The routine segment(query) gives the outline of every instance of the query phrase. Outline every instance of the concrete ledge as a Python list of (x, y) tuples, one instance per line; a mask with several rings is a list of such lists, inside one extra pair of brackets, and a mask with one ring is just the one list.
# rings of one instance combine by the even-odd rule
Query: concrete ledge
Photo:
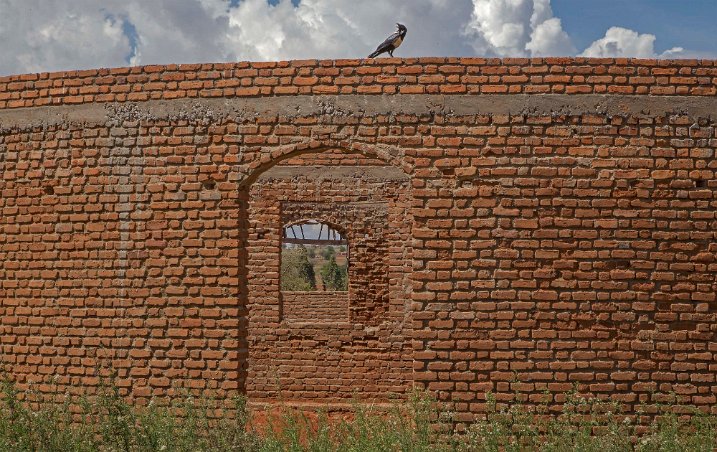
[(592, 94), (570, 95), (549, 94), (541, 95), (443, 95), (399, 94), (395, 95), (339, 95), (325, 96), (305, 95), (267, 98), (189, 99), (150, 101), (135, 103), (86, 104), (74, 106), (40, 107), (0, 110), (0, 130), (64, 124), (101, 124), (128, 121), (181, 119), (211, 123), (228, 119), (242, 121), (251, 120), (259, 116), (279, 116), (287, 118), (321, 115), (362, 117), (366, 116), (408, 114), (417, 115), (432, 115), (437, 114), (461, 116), (468, 115), (573, 115), (588, 114), (648, 117), (677, 114), (697, 118), (711, 118), (717, 114), (717, 97), (596, 95)]

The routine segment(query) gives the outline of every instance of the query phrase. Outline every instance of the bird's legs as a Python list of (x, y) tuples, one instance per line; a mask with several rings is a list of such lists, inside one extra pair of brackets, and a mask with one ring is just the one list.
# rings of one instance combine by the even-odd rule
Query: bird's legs
[(388, 52), (391, 57), (393, 57), (393, 50), (389, 50)]

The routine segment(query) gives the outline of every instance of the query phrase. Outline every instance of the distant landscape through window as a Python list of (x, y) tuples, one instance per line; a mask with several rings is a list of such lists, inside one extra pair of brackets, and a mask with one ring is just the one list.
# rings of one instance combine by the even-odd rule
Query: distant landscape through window
[(281, 270), (280, 279), (282, 291), (348, 291), (348, 277), (349, 247), (348, 242), (342, 233), (328, 225), (314, 220), (309, 220), (304, 222), (288, 225), (283, 228), (281, 252)]

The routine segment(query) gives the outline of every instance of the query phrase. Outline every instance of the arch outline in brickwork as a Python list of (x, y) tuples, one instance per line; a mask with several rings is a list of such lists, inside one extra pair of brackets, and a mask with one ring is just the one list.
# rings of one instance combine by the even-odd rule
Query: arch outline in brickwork
[(258, 154), (261, 155), (260, 160), (248, 164), (246, 173), (238, 180), (239, 190), (247, 189), (256, 181), (259, 176), (283, 161), (306, 154), (318, 154), (333, 149), (341, 150), (351, 154), (358, 154), (366, 157), (379, 159), (388, 165), (401, 169), (409, 178), (413, 173), (413, 166), (405, 161), (402, 157), (402, 148), (395, 146), (379, 145), (349, 140), (342, 140), (327, 139), (323, 140), (312, 140), (286, 145), (262, 147)]
[[(283, 162), (297, 157), (333, 151), (348, 155), (358, 155), (371, 159), (379, 160), (386, 167), (394, 167), (405, 175), (406, 197), (412, 198), (411, 180), (415, 168), (404, 159), (406, 149), (399, 146), (361, 142), (352, 139), (347, 140), (324, 139), (320, 140), (309, 139), (301, 142), (283, 145), (252, 147), (251, 151), (258, 159), (244, 166), (244, 170), (237, 183), (243, 205), (242, 222), (248, 225), (250, 221), (249, 197), (255, 183), (260, 180), (261, 176)], [(246, 342), (248, 359), (244, 368), (242, 388), (252, 404), (272, 399), (273, 387), (267, 391), (257, 391), (256, 384), (260, 383), (264, 370), (258, 362), (265, 351), (274, 346), (258, 340), (262, 331), (274, 331), (283, 317), (279, 291), (275, 302), (267, 303), (269, 294), (264, 292), (257, 297), (255, 283), (248, 283), (242, 295), (246, 304)], [(379, 330), (386, 334), (395, 334), (405, 346), (405, 351), (413, 360), (413, 350), (410, 339), (411, 317), (411, 277), (409, 269), (403, 285), (388, 289), (393, 293), (402, 291), (405, 296), (404, 306), (399, 315), (386, 305), (378, 318), (381, 322), (374, 324), (372, 320), (356, 320), (360, 324), (364, 325), (366, 340), (380, 341)], [(413, 383), (412, 365), (405, 365), (405, 359), (397, 363), (387, 378), (399, 380), (407, 392)], [(255, 245), (245, 235), (241, 248), (245, 254), (243, 274), (245, 278), (252, 273), (250, 256)], [(303, 217), (290, 221), (295, 224), (311, 219), (322, 222), (340, 231), (348, 238), (347, 227), (324, 217)], [(333, 334), (345, 327), (332, 323)], [(407, 213), (413, 217), (411, 203), (406, 201)], [(307, 335), (316, 325), (301, 328)], [(269, 315), (251, 313), (257, 308)], [(281, 324), (281, 328), (299, 328), (288, 324)], [(413, 222), (408, 227), (409, 235), (412, 236)], [(412, 251), (406, 257), (408, 264), (412, 259)], [(369, 393), (366, 397), (377, 397), (377, 394)], [(388, 353), (389, 345), (387, 341), (384, 352)], [(371, 167), (358, 163), (355, 167)], [(258, 325), (255, 321), (256, 317), (262, 320)], [(396, 385), (387, 381), (387, 387)], [(292, 335), (300, 333), (292, 329)], [(253, 357), (257, 349), (260, 354)], [(282, 228), (288, 224), (281, 223)]]

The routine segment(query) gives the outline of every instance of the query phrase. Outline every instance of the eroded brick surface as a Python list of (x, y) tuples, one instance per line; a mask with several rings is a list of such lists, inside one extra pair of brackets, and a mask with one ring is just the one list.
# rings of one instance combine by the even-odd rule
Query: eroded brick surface
[[(685, 107), (693, 102), (709, 112), (715, 89), (714, 61), (593, 60), (577, 59), (496, 60), (442, 59), (320, 61), (132, 68), (0, 78), (0, 359), (21, 387), (35, 381), (41, 394), (53, 390), (90, 393), (98, 387), (98, 367), (117, 369), (117, 383), (138, 403), (186, 389), (225, 396), (245, 392), (254, 401), (346, 402), (355, 395), (379, 401), (417, 386), (427, 388), (452, 405), (460, 421), (484, 411), (486, 390), (505, 402), (518, 396), (533, 404), (547, 398), (552, 409), (575, 384), (580, 391), (622, 403), (628, 412), (678, 395), (682, 401), (713, 410), (716, 401), (717, 264), (714, 121)], [(302, 211), (347, 231), (353, 256), (346, 322), (289, 322), (282, 320), (278, 265), (282, 222), (301, 219)], [(281, 98), (326, 93), (361, 95), (353, 108), (281, 111)], [(208, 97), (248, 97), (258, 104), (272, 99), (273, 113), (219, 112), (200, 103)], [(484, 102), (493, 91), (510, 103), (512, 93), (559, 93), (557, 100), (530, 96), (531, 108), (503, 111)], [(419, 105), (401, 93), (440, 94), (461, 103), (460, 111)], [(106, 103), (84, 120), (61, 119), (71, 103)], [(631, 108), (602, 109), (603, 102), (579, 104), (596, 92)], [(165, 99), (166, 115), (141, 110), (154, 99)], [(172, 108), (172, 98), (196, 98), (196, 109)], [(372, 98), (395, 111), (371, 113)], [(294, 311), (308, 320), (312, 302)], [(58, 105), (42, 112), (28, 106)], [(308, 105), (323, 99), (303, 96)]]
[[(249, 191), (248, 301), (249, 313), (249, 371), (246, 390), (250, 400), (274, 399), (335, 402), (346, 401), (359, 388), (361, 398), (382, 400), (390, 393), (400, 394), (410, 389), (412, 367), (410, 335), (410, 226), (408, 177), (389, 168), (346, 164), (356, 161), (350, 155), (339, 157), (329, 152), (324, 166), (316, 166), (318, 158), (305, 156), (293, 159), (294, 167), (278, 166), (264, 173)], [(279, 256), (283, 226), (310, 219), (317, 220), (341, 232), (349, 244), (349, 258), (347, 303), (322, 297), (325, 303), (334, 304), (327, 315), (336, 320), (327, 323), (325, 310), (312, 310), (317, 297), (314, 293), (282, 293), (279, 288)]]
[(318, 324), (326, 324), (349, 323), (350, 319), (349, 314), (349, 296), (347, 292), (331, 291), (298, 292), (282, 291), (280, 297), (281, 313), (280, 311), (281, 320), (287, 323)]

